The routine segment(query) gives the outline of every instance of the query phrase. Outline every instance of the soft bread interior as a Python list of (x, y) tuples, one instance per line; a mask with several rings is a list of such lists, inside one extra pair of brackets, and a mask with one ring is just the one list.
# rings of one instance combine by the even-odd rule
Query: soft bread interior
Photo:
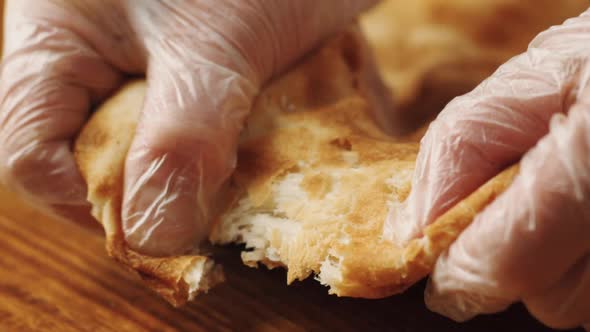
[(188, 286), (188, 300), (192, 300), (198, 293), (206, 292), (214, 286), (218, 281), (213, 278), (212, 277), (215, 265), (213, 261), (209, 260), (199, 260), (189, 266), (186, 270), (183, 275), (183, 280)]

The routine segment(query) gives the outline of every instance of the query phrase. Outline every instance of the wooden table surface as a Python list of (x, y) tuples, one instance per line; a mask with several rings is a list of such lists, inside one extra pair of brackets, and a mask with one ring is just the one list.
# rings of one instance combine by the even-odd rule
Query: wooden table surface
[(101, 235), (73, 224), (44, 216), (23, 205), (10, 193), (0, 190), (0, 331), (225, 331), (305, 331), (310, 330), (335, 331), (548, 331), (532, 319), (521, 306), (515, 306), (503, 314), (477, 318), (465, 324), (456, 324), (427, 310), (422, 299), (423, 283), (401, 295), (381, 300), (365, 300), (338, 298), (328, 295), (325, 288), (312, 280), (287, 287), (285, 283), (285, 272), (280, 270), (252, 269), (241, 265), (237, 248), (222, 249), (216, 255), (224, 264), (229, 281), (184, 308), (175, 309), (140, 285), (136, 279), (108, 258), (105, 252)]

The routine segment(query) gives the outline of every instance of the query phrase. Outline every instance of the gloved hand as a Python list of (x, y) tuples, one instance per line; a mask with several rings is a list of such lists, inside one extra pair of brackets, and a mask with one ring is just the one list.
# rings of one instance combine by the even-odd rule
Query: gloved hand
[(147, 73), (148, 91), (136, 135), (126, 161), (122, 218), (127, 241), (134, 248), (144, 253), (159, 255), (181, 252), (207, 235), (210, 203), (235, 166), (237, 138), (254, 97), (265, 82), (327, 37), (352, 21), (358, 12), (372, 5), (377, 0), (277, 1), (221, 1), (217, 0), (179, 1), (92, 0), (66, 1), (7, 0), (5, 48), (0, 80), (0, 178), (7, 184), (47, 205), (86, 205), (84, 182), (77, 170), (71, 151), (72, 141), (89, 116), (89, 109), (118, 87), (126, 75)]
[(459, 321), (467, 320), (477, 314), (501, 311), (515, 301), (523, 301), (530, 312), (545, 324), (555, 327), (573, 327), (590, 323), (590, 10), (580, 16), (540, 34), (531, 44), (527, 52), (512, 59), (470, 93), (452, 101), (431, 125), (422, 141), (411, 194), (402, 213), (392, 214), (390, 222), (403, 234), (396, 239), (402, 242), (420, 234), (421, 229), (503, 169), (522, 158), (520, 174), (506, 192), (483, 211), (438, 260), (426, 290), (426, 303), (433, 310)]

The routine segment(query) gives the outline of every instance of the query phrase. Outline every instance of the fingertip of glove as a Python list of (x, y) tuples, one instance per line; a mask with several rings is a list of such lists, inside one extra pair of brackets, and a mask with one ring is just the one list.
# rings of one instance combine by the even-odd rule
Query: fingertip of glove
[(440, 279), (440, 274), (434, 274), (427, 280), (427, 285), (424, 292), (424, 299), (426, 307), (430, 310), (457, 322), (463, 322), (473, 318), (476, 314), (464, 303), (461, 292), (445, 290), (437, 279)]
[(199, 235), (205, 231), (201, 224), (203, 219), (194, 203), (194, 196), (186, 192), (169, 192), (170, 188), (165, 184), (158, 186), (154, 183), (151, 188), (142, 188), (140, 193), (133, 196), (130, 200), (126, 200), (123, 215), (123, 230), (127, 241), (131, 248), (143, 253), (157, 256), (179, 254), (185, 252), (190, 249), (200, 240)]
[(127, 172), (125, 193), (123, 200), (122, 221), (124, 234), (129, 245), (136, 250), (143, 253), (157, 256), (179, 254), (191, 249), (206, 236), (208, 226), (207, 219), (208, 198), (200, 185), (199, 172), (192, 163), (180, 163), (176, 160), (172, 160), (168, 155), (146, 163), (142, 163), (131, 165), (133, 171)]

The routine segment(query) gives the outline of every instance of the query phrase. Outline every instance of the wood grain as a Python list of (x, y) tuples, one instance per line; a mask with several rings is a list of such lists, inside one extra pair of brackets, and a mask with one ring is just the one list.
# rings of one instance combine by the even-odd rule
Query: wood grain
[(402, 295), (382, 300), (341, 299), (327, 295), (326, 289), (313, 281), (298, 283), (288, 288), (285, 284), (285, 272), (252, 269), (241, 265), (238, 248), (221, 249), (216, 253), (217, 259), (223, 262), (228, 276), (228, 282), (184, 308), (175, 309), (143, 287), (123, 269), (106, 256), (101, 235), (80, 226), (43, 215), (26, 206), (10, 193), (0, 189), (0, 320), (0, 331), (254, 331), (434, 331), (548, 331), (533, 320), (521, 306), (515, 306), (503, 314), (481, 317), (465, 324), (457, 324), (430, 312), (424, 306), (422, 297), (423, 283)]

